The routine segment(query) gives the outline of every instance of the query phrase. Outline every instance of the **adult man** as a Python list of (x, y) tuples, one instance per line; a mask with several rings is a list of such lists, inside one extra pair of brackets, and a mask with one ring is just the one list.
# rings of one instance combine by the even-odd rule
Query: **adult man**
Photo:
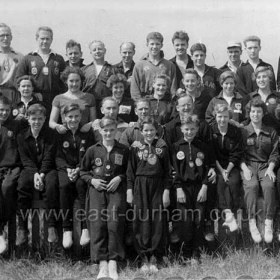
[(135, 63), (133, 60), (133, 57), (135, 53), (135, 44), (132, 42), (123, 42), (120, 47), (120, 52), (122, 59), (122, 61), (114, 65), (113, 64), (114, 72), (115, 73), (119, 73), (125, 75), (127, 79), (127, 81), (129, 85), (125, 91), (125, 95), (126, 97), (130, 97), (130, 88), (131, 78), (133, 70)]
[(110, 90), (106, 86), (107, 81), (113, 73), (113, 69), (112, 65), (108, 63), (105, 59), (106, 49), (104, 43), (100, 41), (94, 40), (89, 45), (90, 52), (94, 61), (82, 68), (83, 74), (84, 72), (85, 78), (84, 85), (82, 91), (90, 93), (94, 95), (96, 102), (96, 108), (97, 118), (101, 118), (102, 116), (100, 109), (100, 105), (103, 98), (111, 95)]
[(169, 60), (175, 65), (176, 69), (177, 87), (178, 88), (182, 87), (182, 83), (181, 82), (186, 69), (194, 67), (193, 62), (191, 58), (187, 53), (187, 51), (189, 43), (189, 38), (188, 34), (184, 31), (176, 31), (173, 36), (172, 39), (173, 46), (175, 50), (176, 54), (176, 56)]
[(227, 45), (227, 47), (228, 61), (219, 69), (223, 71), (223, 72), (229, 70), (235, 73), (236, 73), (238, 67), (245, 64), (241, 61), (242, 47), (242, 46), (240, 42), (233, 41), (229, 41)]
[(37, 29), (36, 38), (38, 49), (32, 52), (25, 56), (19, 65), (16, 76), (18, 78), (24, 75), (30, 75), (34, 78), (37, 83), (37, 87), (36, 91), (38, 91), (42, 94), (44, 102), (48, 112), (50, 111), (52, 103), (53, 98), (57, 95), (65, 90), (65, 87), (63, 83), (60, 79), (60, 73), (64, 70), (65, 66), (64, 60), (62, 56), (56, 53), (51, 49), (51, 45), (53, 40), (53, 33), (52, 29), (46, 26), (42, 26)]
[(76, 67), (80, 67), (78, 68), (85, 66), (85, 64), (83, 64), (82, 54), (83, 54), (81, 50), (81, 44), (77, 42), (74, 40), (70, 39), (66, 44), (66, 56), (67, 56), (69, 60), (67, 61), (66, 62), (66, 66)]
[(248, 61), (239, 67), (237, 70), (238, 79), (237, 88), (240, 93), (245, 96), (254, 91), (258, 88), (253, 74), (257, 67), (262, 66), (266, 66), (270, 68), (273, 74), (271, 81), (271, 89), (276, 90), (276, 84), (275, 77), (272, 65), (269, 64), (263, 61), (259, 58), (259, 53), (261, 49), (261, 39), (256, 36), (248, 36), (243, 41), (248, 57)]
[(23, 59), (23, 55), (15, 51), (11, 48), (12, 34), (10, 27), (4, 23), (0, 23), (0, 89), (1, 93), (9, 99), (12, 104), (12, 108), (15, 104), (18, 95), (15, 86), (15, 77), (17, 69), (19, 62)]

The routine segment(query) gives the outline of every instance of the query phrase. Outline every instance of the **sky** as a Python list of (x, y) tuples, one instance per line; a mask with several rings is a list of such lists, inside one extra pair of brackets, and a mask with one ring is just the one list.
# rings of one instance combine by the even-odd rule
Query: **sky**
[[(136, 61), (146, 53), (146, 34), (152, 31), (157, 31), (162, 33), (164, 37), (164, 43), (163, 50), (167, 59), (175, 56), (171, 40), (173, 33), (178, 30), (185, 30), (189, 35), (190, 39), (189, 46), (199, 41), (207, 45), (207, 64), (218, 67), (222, 66), (226, 61), (226, 46), (228, 41), (233, 40), (241, 41), (248, 35), (258, 35), (262, 40), (262, 49), (260, 56), (267, 62), (272, 63), (276, 72), (278, 63), (280, 39), (280, 1), (274, 0), (263, 1), (257, 0), (143, 0), (58, 0), (54, 1), (48, 0), (27, 0), (23, 1), (11, 0), (0, 0), (1, 8), (1, 21), (11, 26), (13, 34), (13, 40), (12, 44), (14, 49), (24, 54), (36, 49), (35, 33), (38, 26), (47, 25), (53, 29), (54, 33), (53, 50), (65, 56), (65, 44), (68, 39), (75, 39), (81, 43), (86, 63), (90, 63), (91, 59), (88, 48), (88, 43), (93, 40), (103, 40), (107, 49), (106, 60), (110, 63), (114, 64), (120, 61), (119, 50), (120, 44), (125, 41), (133, 41), (136, 45)], [(246, 61), (246, 55), (243, 51), (242, 59)]]

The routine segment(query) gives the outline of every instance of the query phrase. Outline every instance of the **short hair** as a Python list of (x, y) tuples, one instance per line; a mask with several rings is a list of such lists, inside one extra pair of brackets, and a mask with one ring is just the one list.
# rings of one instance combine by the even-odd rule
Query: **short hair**
[(117, 127), (117, 120), (114, 119), (109, 117), (104, 117), (100, 120), (100, 124), (99, 124), (101, 129), (102, 129), (107, 126), (110, 125), (115, 125), (113, 126)]
[(121, 50), (123, 45), (126, 44), (130, 44), (135, 52), (136, 45), (135, 47), (135, 44), (132, 42), (123, 42), (120, 46), (120, 52)]
[(195, 69), (191, 68), (187, 68), (189, 69), (186, 69), (183, 75), (183, 80), (186, 74), (191, 74), (195, 75), (198, 80), (200, 80), (200, 77), (198, 73)]
[(10, 34), (12, 35), (11, 29), (8, 25), (4, 23), (0, 23), (0, 28), (4, 28), (8, 29)]
[(92, 44), (96, 44), (94, 43), (98, 44), (97, 43), (102, 45), (104, 49), (105, 47), (105, 45), (102, 41), (98, 40), (94, 40), (92, 41), (88, 44), (89, 50), (91, 48)]
[(117, 106), (119, 106), (118, 102), (111, 96), (110, 96), (103, 98), (101, 102), (101, 106), (103, 106), (106, 101), (110, 101), (115, 102)]
[(65, 105), (62, 111), (62, 114), (65, 115), (70, 112), (72, 111), (76, 111), (76, 110), (80, 111), (81, 114), (82, 112), (82, 110), (80, 106), (78, 105), (80, 104), (74, 103), (69, 103)]
[(169, 76), (163, 73), (159, 73), (155, 75), (153, 81), (154, 83), (157, 79), (161, 79), (165, 80), (167, 87), (169, 87), (171, 82), (171, 80)]
[(33, 88), (35, 89), (37, 85), (37, 84), (35, 80), (32, 76), (28, 75), (24, 75), (20, 77), (16, 80), (17, 89), (20, 85), (21, 81), (25, 80), (29, 80), (31, 83)]
[(248, 36), (244, 38), (243, 43), (246, 48), (246, 43), (250, 41), (257, 42), (258, 42), (259, 46), (261, 45), (261, 40), (258, 36), (252, 35), (250, 36)]
[(185, 125), (192, 124), (193, 124), (198, 127), (200, 122), (200, 121), (197, 115), (196, 114), (192, 114), (187, 116), (182, 120), (181, 125), (181, 127)]
[(154, 118), (151, 116), (147, 116), (145, 117), (144, 117), (140, 125), (140, 130), (142, 131), (144, 127), (145, 124), (150, 124), (154, 126), (157, 131), (159, 126), (158, 124), (155, 119), (156, 118)]
[(151, 107), (150, 100), (146, 98), (140, 98), (138, 99), (134, 102), (135, 109), (136, 108), (137, 109), (139, 103), (144, 103), (148, 104), (149, 109)]
[(81, 44), (76, 41), (72, 39), (70, 39), (70, 40), (66, 42), (66, 51), (68, 48), (72, 48), (76, 46), (79, 48), (80, 52), (82, 51), (81, 48)]
[(215, 117), (218, 113), (222, 113), (227, 111), (228, 112), (229, 112), (229, 108), (227, 104), (223, 103), (217, 103), (214, 107), (214, 112), (213, 110)]
[(67, 80), (70, 74), (75, 74), (79, 75), (81, 80), (81, 83), (82, 85), (85, 79), (84, 73), (83, 73), (81, 69), (77, 67), (67, 66), (61, 74), (60, 77), (63, 82), (66, 83)]
[(6, 96), (2, 95), (1, 97), (0, 95), (0, 104), (4, 105), (9, 106), (11, 107), (12, 103), (11, 102)]
[(257, 107), (262, 108), (264, 116), (267, 112), (266, 104), (261, 100), (261, 99), (257, 97), (258, 98), (253, 98), (250, 102), (249, 100), (248, 107), (248, 113), (250, 113), (252, 107)]
[(221, 86), (222, 86), (222, 84), (227, 80), (225, 79), (232, 78), (234, 80), (235, 86), (237, 83), (237, 77), (235, 73), (231, 71), (225, 71), (220, 75), (219, 80), (219, 82)]
[(30, 105), (27, 110), (27, 116), (29, 116), (33, 115), (37, 113), (44, 114), (42, 115), (46, 116), (46, 109), (42, 104), (38, 103), (33, 103), (35, 104)]
[(194, 103), (193, 99), (188, 93), (184, 92), (182, 93), (181, 93), (176, 101), (175, 105), (178, 106), (179, 104), (179, 100), (183, 98), (187, 98), (191, 100), (194, 105)]
[(146, 38), (146, 42), (149, 43), (150, 40), (154, 39), (155, 40), (159, 40), (162, 44), (164, 39), (162, 34), (158, 32), (151, 32), (149, 33), (148, 34)]
[(175, 43), (173, 42), (177, 39), (184, 40), (186, 40), (187, 43), (189, 43), (189, 38), (188, 33), (185, 33), (187, 32), (180, 30), (182, 31), (177, 31), (173, 34), (172, 41), (173, 45)]
[(127, 79), (125, 75), (119, 73), (111, 75), (107, 81), (106, 86), (111, 89), (112, 89), (113, 85), (117, 83), (121, 83), (123, 84), (125, 89), (128, 87)]
[(271, 81), (273, 77), (273, 71), (271, 67), (269, 66), (260, 66), (258, 67), (257, 67), (254, 73), (255, 78), (257, 78), (258, 74), (262, 72), (266, 72), (268, 73), (268, 77), (269, 77)]
[(51, 38), (53, 38), (53, 31), (50, 27), (46, 26), (41, 26), (37, 29), (36, 34), (36, 38), (37, 40), (39, 36), (39, 32), (41, 31), (45, 31), (50, 33), (51, 34)]
[(205, 44), (201, 43), (196, 43), (191, 46), (190, 51), (190, 52), (192, 56), (194, 52), (197, 51), (201, 51), (205, 53), (206, 55), (207, 50)]

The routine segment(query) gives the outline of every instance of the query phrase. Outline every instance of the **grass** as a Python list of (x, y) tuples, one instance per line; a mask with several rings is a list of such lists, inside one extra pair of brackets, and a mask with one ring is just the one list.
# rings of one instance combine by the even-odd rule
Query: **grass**
[[(219, 254), (214, 257), (203, 253), (201, 259), (201, 263), (191, 262), (181, 266), (177, 259), (172, 263), (168, 261), (166, 267), (161, 268), (157, 274), (151, 275), (143, 274), (136, 267), (129, 265), (125, 265), (120, 269), (119, 280), (132, 280), (137, 277), (141, 277), (151, 280), (163, 280), (172, 276), (181, 276), (185, 279), (202, 279), (208, 276), (213, 276), (219, 279), (234, 279), (241, 275), (249, 275), (256, 279), (270, 279), (280, 274), (280, 255), (278, 254), (275, 256), (267, 255), (259, 245), (245, 250), (227, 249), (227, 253), (225, 257)], [(83, 262), (73, 262), (68, 259), (48, 259), (43, 261), (39, 261), (31, 258), (19, 259), (14, 258), (9, 260), (0, 260), (0, 280), (71, 280), (82, 280), (95, 279), (98, 269), (98, 265), (89, 265)]]

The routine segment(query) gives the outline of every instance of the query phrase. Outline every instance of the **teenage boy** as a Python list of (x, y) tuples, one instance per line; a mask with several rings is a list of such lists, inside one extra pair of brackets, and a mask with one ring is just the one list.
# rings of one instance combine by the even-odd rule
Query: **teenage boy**
[(240, 42), (233, 41), (229, 41), (227, 45), (227, 47), (228, 61), (219, 69), (223, 71), (231, 71), (235, 73), (236, 73), (238, 67), (239, 67), (244, 64), (241, 60), (242, 48), (242, 46)]
[(84, 63), (83, 65), (82, 53), (83, 55), (81, 48), (81, 44), (72, 39), (66, 42), (66, 55), (69, 60), (67, 61), (66, 62), (66, 66), (77, 67), (81, 68), (82, 67), (86, 65)]
[(15, 77), (19, 62), (23, 59), (23, 55), (15, 51), (11, 48), (12, 34), (10, 27), (4, 23), (0, 23), (0, 90), (4, 96), (5, 96), (12, 102), (12, 106), (16, 102), (18, 94), (15, 85)]
[(108, 63), (105, 59), (106, 49), (104, 43), (100, 41), (94, 40), (89, 45), (90, 52), (94, 61), (82, 68), (83, 74), (84, 72), (85, 78), (84, 85), (82, 91), (90, 93), (94, 95), (96, 102), (97, 119), (102, 117), (100, 109), (102, 99), (112, 94), (106, 85), (108, 79), (113, 73), (113, 69), (112, 65)]
[(192, 58), (194, 64), (194, 68), (198, 73), (201, 79), (204, 89), (208, 91), (208, 94), (212, 97), (216, 96), (221, 90), (221, 87), (219, 83), (219, 77), (222, 71), (214, 67), (206, 65), (205, 63), (207, 50), (205, 45), (201, 43), (197, 43), (193, 45), (192, 45), (190, 50)]
[(188, 34), (184, 31), (176, 31), (173, 36), (172, 39), (173, 46), (176, 53), (175, 57), (169, 60), (175, 65), (176, 69), (177, 88), (183, 87), (182, 86), (181, 82), (183, 77), (185, 73), (186, 69), (195, 67), (194, 66), (191, 57), (187, 54), (187, 50), (189, 45), (189, 38)]
[(44, 26), (42, 26), (37, 29), (36, 38), (38, 49), (26, 55), (20, 63), (17, 70), (16, 79), (24, 75), (28, 75), (33, 76), (37, 84), (36, 92), (40, 92), (43, 96), (43, 101), (46, 105), (48, 113), (51, 108), (53, 98), (57, 95), (65, 90), (65, 86), (60, 77), (61, 72), (65, 69), (65, 63), (63, 57), (55, 52), (51, 49), (51, 45), (53, 40), (53, 32), (51, 28)]
[(148, 54), (143, 57), (139, 62), (137, 62), (133, 70), (132, 78), (131, 83), (131, 96), (135, 101), (140, 98), (148, 95), (152, 95), (153, 85), (154, 78), (156, 74), (165, 74), (170, 77), (171, 81), (170, 87), (168, 89), (169, 94), (167, 96), (170, 100), (171, 96), (175, 96), (177, 87), (176, 72), (176, 68), (174, 64), (163, 57), (163, 53), (161, 50), (163, 46), (163, 37), (161, 33), (157, 32), (152, 32), (147, 35), (146, 39), (148, 50)]
[(254, 91), (258, 88), (255, 80), (254, 73), (257, 67), (261, 66), (265, 66), (270, 67), (273, 74), (271, 81), (271, 89), (276, 90), (276, 84), (274, 72), (272, 65), (265, 62), (259, 58), (259, 53), (261, 49), (261, 39), (256, 36), (247, 36), (243, 41), (244, 46), (248, 56), (248, 61), (242, 65), (237, 69), (237, 73), (238, 77), (237, 89), (239, 93), (245, 96)]
[(20, 166), (21, 166), (19, 157), (17, 147), (16, 137), (19, 130), (19, 122), (9, 118), (11, 110), (11, 103), (7, 97), (1, 95), (0, 100), (0, 135), (1, 139), (0, 146), (0, 254), (6, 251), (7, 247), (6, 236), (4, 232), (4, 227), (6, 223), (16, 211), (15, 207), (17, 182), (20, 172)]
[(51, 130), (47, 127), (43, 127), (46, 119), (46, 108), (40, 104), (36, 103), (29, 106), (27, 113), (29, 125), (30, 127), (20, 132), (17, 137), (18, 149), (23, 167), (18, 182), (18, 198), (17, 202), (18, 210), (18, 233), (16, 245), (19, 246), (27, 241), (28, 231), (27, 227), (28, 223), (28, 211), (32, 206), (33, 189), (43, 192), (44, 201), (46, 202), (48, 221), (48, 242), (52, 243), (57, 241), (57, 235), (55, 229), (55, 217), (54, 212), (58, 207), (58, 194), (57, 189), (58, 185), (57, 172), (55, 168), (55, 156), (56, 150), (55, 137)]

